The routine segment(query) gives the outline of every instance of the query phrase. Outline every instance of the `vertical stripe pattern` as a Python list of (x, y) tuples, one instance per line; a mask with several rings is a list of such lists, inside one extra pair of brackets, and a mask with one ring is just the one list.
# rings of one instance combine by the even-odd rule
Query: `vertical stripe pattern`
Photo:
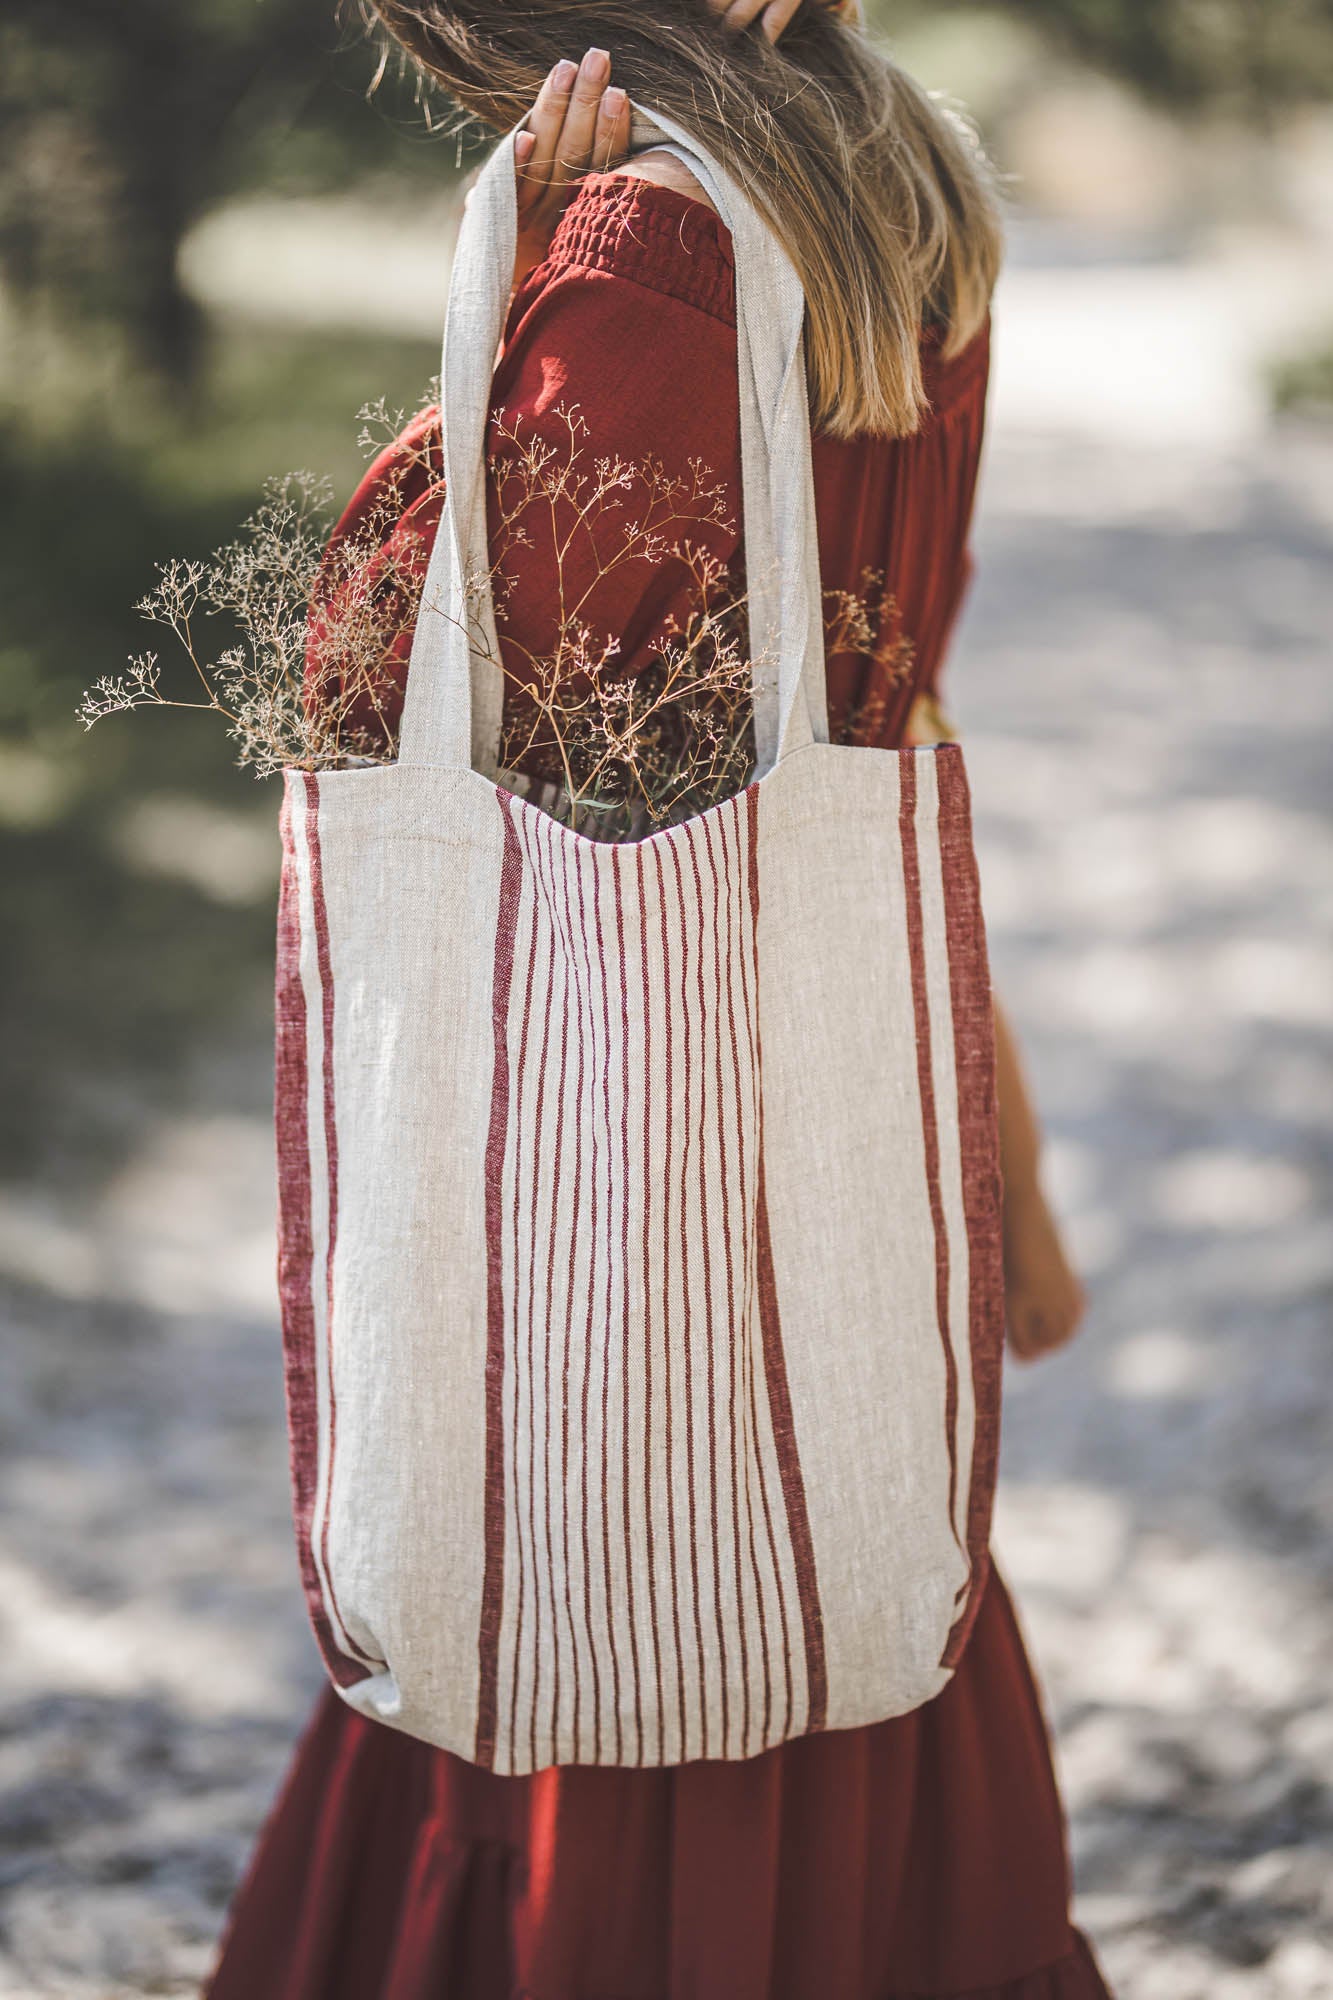
[(965, 1300), (957, 1309), (957, 1321), (968, 1329), (967, 1365), (972, 1389), (973, 1428), (969, 1444), (970, 1476), (963, 1523), (971, 1580), (941, 1660), (944, 1667), (954, 1669), (973, 1626), (987, 1571), (991, 1514), (998, 1464), (1004, 1332), (1004, 1291), (995, 1042), (977, 864), (971, 831), (970, 795), (961, 749), (951, 744), (936, 752), (933, 764), (939, 794), (938, 851), (942, 880), (952, 1043), (953, 1100), (957, 1108), (959, 1192), (962, 1214), (960, 1233), (968, 1249)]
[[(568, 1763), (650, 1766), (749, 1757), (800, 1734), (876, 1718), (937, 1690), (966, 1643), (984, 1580), (997, 1444), (1003, 1298), (992, 1011), (961, 753), (946, 747), (896, 754), (897, 774), (876, 860), (884, 906), (847, 948), (822, 960), (818, 909), (798, 957), (790, 934), (806, 925), (793, 805), (770, 812), (763, 784), (637, 844), (596, 845), (506, 791), (481, 783), (466, 807), (475, 876), (450, 863), (454, 914), (431, 930), (429, 947), (396, 956), (391, 917), (364, 949), (359, 937), (357, 795), (298, 772), (286, 777), (276, 993), (280, 1257), (295, 1520), (303, 1581), (326, 1668), (351, 1701), (503, 1773)], [(858, 1070), (884, 1150), (815, 1128), (825, 1075), (841, 1047), (801, 1016), (812, 977), (827, 1008), (833, 991), (892, 1012), (905, 1063)], [(871, 1471), (839, 1445), (850, 1382), (860, 1411), (911, 1412)], [(451, 1115), (402, 1116), (427, 1043), (445, 1031)], [(379, 1020), (409, 1060), (393, 1119), (355, 1023)], [(420, 872), (397, 908), (429, 913), (444, 849), (403, 843)], [(863, 1267), (904, 1273), (840, 1316), (825, 1301)], [(456, 931), (475, 968), (468, 1007), (453, 1013), (445, 963)], [(412, 1255), (412, 1310), (394, 1303), (402, 1245)], [(440, 1605), (461, 1641), (437, 1678)], [(866, 1231), (889, 1227), (894, 1263), (877, 1265)], [(790, 786), (820, 782), (815, 762), (799, 760)], [(818, 1180), (794, 1207), (810, 1149)]]
[(998, 1451), (999, 1378), (1002, 1354), (1003, 1297), (992, 1015), (966, 779), (956, 745), (901, 756), (900, 832), (915, 1023), (918, 1082), (929, 1203), (935, 1251), (935, 1308), (945, 1383), (943, 1416), (949, 1463), (949, 1519), (953, 1540), (968, 1561), (940, 1664), (952, 1670), (970, 1631), (985, 1580), (991, 1506)]
[(330, 943), (322, 877), (317, 778), (300, 772), (289, 779), (282, 809), (283, 859), (279, 911), (276, 991), (275, 1106), (279, 1177), (279, 1274), (298, 1558), (317, 1640), (329, 1674), (339, 1686), (351, 1686), (379, 1665), (351, 1640), (343, 1623), (329, 1569), (329, 1505), (337, 1438), (337, 1407), (332, 1362), (333, 1277), (338, 1225), (338, 1161), (333, 1069), (334, 1014)]
[(503, 1771), (571, 1761), (643, 1764), (744, 1757), (823, 1723), (826, 1701), (821, 1614), (784, 1363), (763, 1190), (762, 1065), (758, 1015), (758, 818), (754, 790), (651, 842), (611, 847), (568, 838), (550, 819), (497, 790), (506, 854), (496, 938), (495, 1065), (486, 1188), (489, 1260), (486, 1563), (475, 1761)]
[(929, 965), (923, 907), (917, 759), (911, 754), (900, 762), (900, 832), (915, 1031), (918, 1094), (920, 1103), (927, 1189), (934, 1248), (934, 1304), (944, 1370), (945, 1390), (943, 1420), (949, 1464), (949, 1520), (957, 1544), (964, 1546), (958, 1523), (959, 1474), (956, 1437), (959, 1400), (959, 1374), (950, 1321), (950, 1243), (941, 1182), (940, 1105), (937, 1097), (929, 984)]

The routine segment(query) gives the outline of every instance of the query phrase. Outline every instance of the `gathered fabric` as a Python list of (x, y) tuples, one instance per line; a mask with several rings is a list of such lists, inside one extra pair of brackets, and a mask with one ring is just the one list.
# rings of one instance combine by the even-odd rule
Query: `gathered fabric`
[[(689, 487), (695, 466), (720, 489), (722, 522), (690, 516), (687, 536), (740, 575), (742, 532), (733, 265), (729, 235), (710, 208), (665, 186), (613, 175), (590, 175), (566, 209), (547, 255), (514, 294), (494, 382), (488, 448), (497, 469), (486, 495), (493, 546), (512, 515), (513, 562), (506, 567), (499, 641), (506, 668), (505, 720), (518, 716), (526, 659), (549, 657), (555, 644), (556, 551), (544, 500), (517, 501), (514, 462), (520, 452), (568, 453), (568, 413), (588, 426), (582, 455), (637, 466), (656, 459), (665, 479)], [(828, 717), (831, 741), (889, 748), (916, 739), (914, 723), (939, 696), (942, 667), (970, 578), (969, 533), (984, 434), (990, 339), (987, 326), (959, 354), (945, 359), (934, 336), (926, 339), (922, 364), (933, 413), (910, 438), (812, 439), (820, 566), (826, 608)], [(337, 526), (331, 546), (362, 535), (392, 490), (397, 518), (357, 587), (387, 600), (421, 583), (444, 497), (439, 410), (427, 405), (370, 466)], [(560, 562), (566, 593), (592, 629), (616, 633), (626, 675), (647, 666), (664, 630), (688, 615), (692, 601), (688, 571), (673, 557), (599, 570), (597, 545), (589, 535), (564, 536)], [(359, 690), (349, 713), (369, 732), (398, 729), (411, 640), (409, 605), (395, 616), (386, 600), (385, 623), (397, 633), (383, 654), (379, 687)], [(312, 620), (312, 699), (337, 697), (337, 663), (319, 642), (324, 624), (336, 629), (339, 604), (317, 602)], [(837, 604), (844, 597), (862, 598), (871, 610), (868, 645), (838, 645)], [(643, 486), (631, 483), (625, 511), (642, 502)]]
[(1062, 1826), (1042, 1716), (1003, 1581), (992, 1571), (971, 1640), (950, 1686), (921, 1710), (878, 1726), (802, 1739), (742, 1764), (702, 1763), (658, 1771), (553, 1769), (529, 1778), (500, 1778), (349, 1713), (332, 1693), (322, 1697), (236, 1906), (231, 1937), (208, 2000), (923, 2000), (1107, 2000), (1087, 1942), (1070, 1926)]

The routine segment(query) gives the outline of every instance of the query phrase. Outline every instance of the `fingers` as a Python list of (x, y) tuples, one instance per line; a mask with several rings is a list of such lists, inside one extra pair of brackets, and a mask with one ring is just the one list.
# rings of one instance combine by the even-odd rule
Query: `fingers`
[(589, 171), (605, 171), (618, 164), (629, 150), (631, 111), (626, 91), (610, 85), (610, 58), (605, 50), (589, 49), (579, 64), (563, 59), (548, 73), (523, 129), (515, 135), (514, 152), (518, 214), (515, 278), (518, 283), (544, 256), (558, 219), (578, 180)]
[(1020, 1360), (1031, 1360), (1036, 1358), (1045, 1350), (1044, 1329), (1041, 1314), (1011, 1307), (1008, 1314), (1007, 1333), (1009, 1350)]
[(769, 4), (762, 9), (761, 20), (762, 31), (770, 42), (776, 43), (798, 10), (800, 0), (769, 0)]
[(606, 171), (628, 152), (631, 114), (626, 92), (609, 86), (610, 58), (605, 50), (590, 49), (579, 64), (563, 59), (546, 77), (524, 131), (514, 141), (521, 215), (530, 215), (561, 204), (572, 183), (589, 170)]
[(603, 95), (599, 108), (593, 147), (593, 170), (604, 172), (620, 162), (629, 150), (631, 115), (627, 93), (617, 88), (608, 88)]
[(1009, 1349), (1019, 1360), (1033, 1360), (1063, 1348), (1076, 1336), (1086, 1310), (1086, 1298), (1081, 1284), (1061, 1258), (1058, 1269), (1028, 1274), (1007, 1282), (1006, 1314)]
[(586, 52), (579, 66), (567, 104), (553, 164), (552, 180), (557, 184), (565, 183), (588, 171), (593, 161), (593, 147), (603, 95), (609, 82), (610, 58), (605, 50), (594, 48)]
[(577, 71), (575, 63), (562, 60), (554, 66), (544, 81), (527, 123), (527, 130), (533, 138), (526, 160), (521, 161), (520, 198), (522, 202), (525, 187), (530, 201), (536, 201), (550, 182), (553, 164), (560, 146), (561, 135)]
[(1073, 1319), (1051, 1320), (1038, 1306), (1031, 1309), (1011, 1310), (1008, 1319), (1008, 1345), (1015, 1358), (1024, 1361), (1033, 1361), (1058, 1351), (1070, 1343), (1077, 1331), (1077, 1321)]
[[(803, 0), (707, 0), (710, 10), (721, 19), (729, 30), (737, 32), (749, 27), (757, 18), (766, 38), (772, 43), (776, 43), (792, 21)], [(819, 4), (832, 13), (853, 22), (859, 22), (862, 17), (860, 0), (819, 0)]]
[(727, 30), (738, 32), (747, 28), (756, 20), (760, 20), (762, 31), (770, 42), (776, 42), (789, 24), (797, 11), (802, 0), (708, 0), (711, 11), (720, 16)]

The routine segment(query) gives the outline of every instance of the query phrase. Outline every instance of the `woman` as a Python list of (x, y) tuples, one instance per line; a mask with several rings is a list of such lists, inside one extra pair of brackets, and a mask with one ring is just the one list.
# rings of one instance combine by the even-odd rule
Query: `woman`
[[(469, 107), (497, 125), (513, 121), (571, 33), (598, 37), (580, 63), (553, 61), (520, 148), (520, 262), (493, 393), (493, 445), (559, 447), (576, 409), (592, 455), (681, 476), (703, 463), (723, 489), (702, 536), (723, 564), (738, 555), (740, 486), (733, 278), (728, 235), (691, 174), (662, 151), (628, 158), (628, 95), (673, 114), (744, 181), (784, 238), (805, 282), (822, 571), (832, 602), (872, 593), (875, 616), (838, 640), (828, 662), (832, 736), (891, 748), (936, 728), (936, 680), (967, 571), (966, 540), (981, 441), (998, 231), (980, 166), (963, 137), (844, 20), (791, 0), (735, 0), (720, 20), (698, 0), (525, 0), (380, 0), (388, 28)], [(237, 1903), (210, 2000), (859, 2000), (911, 1995), (996, 2000), (1085, 2000), (1106, 1992), (1086, 1944), (1070, 1925), (1062, 1817), (1039, 1702), (1004, 1587), (992, 1572), (953, 1682), (922, 1710), (873, 1727), (805, 1738), (745, 1762), (649, 1770), (575, 1768), (500, 1778), (374, 1724), (323, 1696)], [(1082, 1304), (1037, 1181), (1038, 1140), (1009, 1038), (1000, 1028), (1000, 1083), (1010, 1346), (1038, 1356), (1072, 1335)], [(373, 465), (338, 531), (345, 537), (395, 503), (381, 579), (391, 591), (439, 519), (438, 413), (426, 412)], [(588, 623), (619, 637), (626, 668), (643, 667), (680, 611), (689, 582), (678, 559), (607, 567), (572, 542)], [(523, 559), (507, 582), (502, 642), (509, 660), (549, 655), (555, 585), (553, 526), (538, 504), (521, 519)], [(375, 710), (393, 730), (406, 662), (406, 637), (389, 651)], [(491, 540), (516, 507), (492, 468)]]

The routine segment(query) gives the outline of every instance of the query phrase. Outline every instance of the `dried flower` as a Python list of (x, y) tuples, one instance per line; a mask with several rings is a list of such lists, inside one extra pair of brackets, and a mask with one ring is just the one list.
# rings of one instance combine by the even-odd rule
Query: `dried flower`
[[(469, 580), (465, 615), (473, 648), (489, 651), (479, 610), (490, 584), (507, 683), (501, 761), (506, 778), (566, 823), (597, 838), (624, 839), (691, 816), (745, 784), (754, 756), (744, 595), (736, 574), (709, 546), (708, 530), (731, 530), (722, 482), (698, 459), (676, 474), (654, 459), (633, 462), (591, 452), (583, 414), (575, 407), (557, 409), (558, 438), (525, 436), (499, 411), (493, 425), (489, 467), (495, 499), (490, 570)], [(409, 479), (424, 469), (438, 480), (429, 427), (414, 425), (379, 402), (360, 411), (360, 443), (369, 453), (397, 438), (400, 451), (353, 528), (331, 537), (335, 514), (329, 483), (302, 471), (271, 481), (237, 537), (204, 562), (168, 562), (137, 610), (173, 635), (194, 668), (200, 694), (182, 700), (163, 692), (158, 655), (147, 652), (87, 690), (78, 713), (87, 726), (107, 715), (147, 705), (209, 709), (224, 718), (241, 763), (263, 777), (286, 767), (321, 770), (392, 761), (396, 753), (396, 689), (385, 664), (408, 643), (419, 610), (429, 547), (404, 525)], [(862, 582), (879, 600), (848, 592), (826, 593), (828, 650), (861, 654), (874, 666), (867, 678), (881, 706), (910, 669), (911, 645), (897, 633), (896, 604), (869, 571)], [(599, 631), (589, 615), (594, 593), (625, 566), (673, 564), (673, 615), (657, 634), (652, 659), (631, 673), (620, 658), (620, 635)], [(534, 554), (552, 577), (554, 632), (540, 657), (527, 648), (507, 615), (515, 580)], [(199, 634), (210, 616), (226, 620), (236, 639), (211, 658)], [(874, 741), (874, 717), (857, 712), (851, 733)]]

